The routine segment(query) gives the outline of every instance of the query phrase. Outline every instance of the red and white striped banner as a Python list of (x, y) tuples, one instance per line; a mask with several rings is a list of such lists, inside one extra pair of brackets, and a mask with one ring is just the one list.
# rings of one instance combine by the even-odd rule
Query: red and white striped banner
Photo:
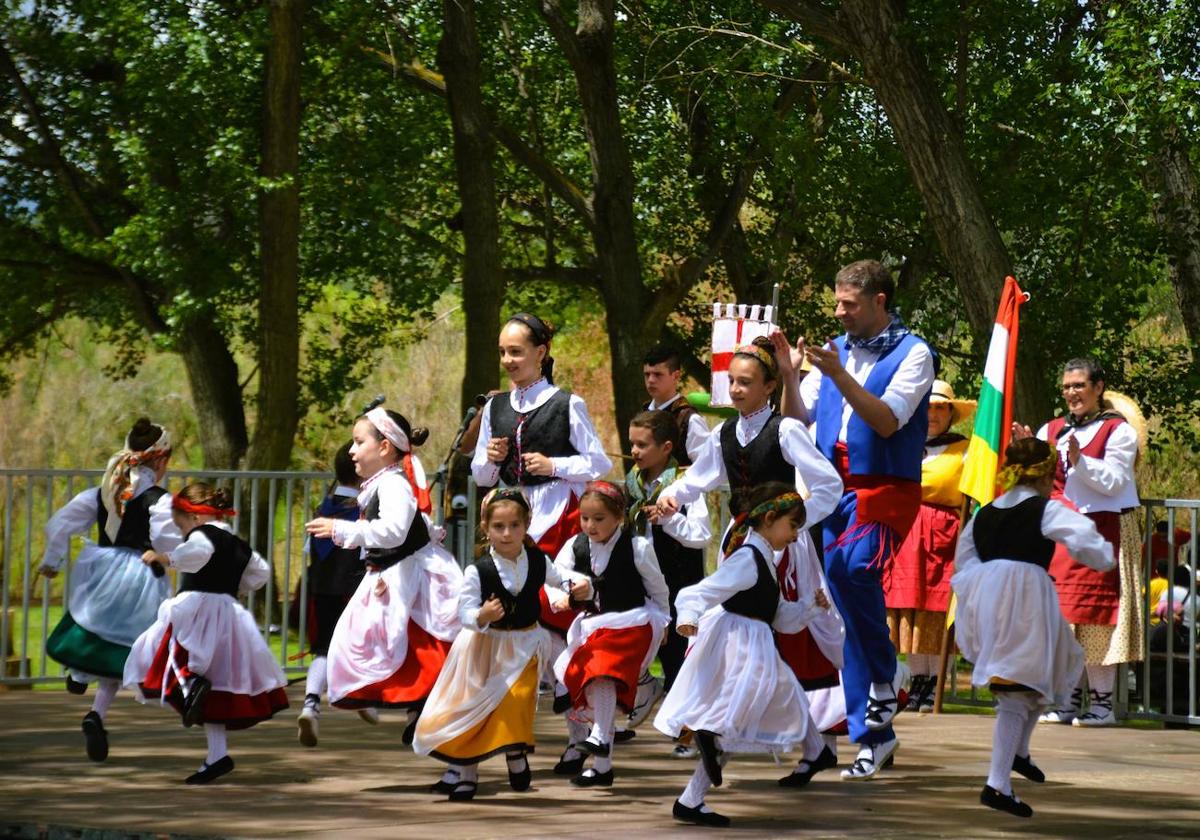
[(768, 336), (776, 327), (773, 319), (775, 314), (772, 306), (725, 303), (713, 303), (712, 371), (710, 406), (732, 406), (729, 397), (729, 366), (735, 351), (741, 345), (751, 343), (757, 336)]

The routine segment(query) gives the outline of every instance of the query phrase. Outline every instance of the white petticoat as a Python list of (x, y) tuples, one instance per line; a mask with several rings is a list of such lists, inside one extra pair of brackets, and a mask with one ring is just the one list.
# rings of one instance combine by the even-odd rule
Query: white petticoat
[(141, 562), (142, 551), (123, 547), (102, 547), (88, 541), (81, 550), (70, 575), (69, 612), (76, 624), (107, 641), (129, 647), (155, 621), (161, 604), (171, 596), (170, 580), (165, 575), (156, 578), (149, 567)]
[(974, 664), (972, 684), (985, 687), (995, 677), (1027, 686), (1040, 693), (1043, 703), (1055, 708), (1066, 704), (1080, 677), (1084, 664), (1083, 651), (1062, 614), (1053, 581), (1045, 570), (1031, 563), (997, 559), (982, 563), (976, 563), (954, 574), (950, 582), (958, 600), (956, 616), (956, 641), (965, 658)]
[(252, 696), (287, 687), (286, 677), (262, 636), (251, 613), (230, 595), (187, 590), (162, 604), (156, 622), (135, 641), (126, 662), (123, 681), (126, 686), (136, 687), (145, 679), (165, 634), (170, 626), (173, 641), (187, 651), (187, 668), (209, 680), (213, 690)]
[[(452, 642), (459, 633), (458, 602), (463, 576), (453, 556), (438, 544), (430, 543), (410, 556), (381, 571), (367, 571), (339, 619), (330, 642), (328, 657), (328, 691), (331, 704), (356, 691), (383, 681), (400, 669), (406, 660), (409, 646), (408, 629), (410, 619), (432, 636), (444, 642)], [(382, 595), (375, 592), (380, 579), (386, 588)]]
[(767, 623), (729, 612), (718, 606), (707, 611), (700, 619), (696, 640), (688, 653), (672, 687), (656, 714), (653, 726), (674, 739), (684, 729), (710, 731), (720, 736), (721, 747), (728, 752), (784, 752), (802, 743), (810, 733), (809, 705), (802, 687), (776, 650), (771, 628)]
[(550, 650), (550, 633), (537, 625), (527, 630), (488, 630), (481, 632), (465, 630), (456, 638), (418, 720), (412, 747), (417, 754), (425, 755), (479, 725), (493, 712), (512, 688), (533, 658), (545, 662)]

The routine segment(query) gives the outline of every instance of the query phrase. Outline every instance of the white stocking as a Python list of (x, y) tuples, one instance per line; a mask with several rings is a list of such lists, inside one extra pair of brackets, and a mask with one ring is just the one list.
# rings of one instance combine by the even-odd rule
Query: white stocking
[(586, 687), (586, 696), (592, 709), (594, 722), (590, 735), (602, 744), (612, 743), (613, 738), (616, 707), (616, 689), (615, 684), (611, 679), (605, 678), (593, 679)]
[(310, 663), (307, 673), (305, 693), (309, 695), (315, 695), (319, 697), (327, 692), (327, 658), (323, 656), (315, 656)]
[(120, 681), (115, 679), (102, 678), (98, 680), (91, 709), (104, 719), (108, 710), (120, 687)]
[(1111, 693), (1114, 688), (1116, 669), (1116, 665), (1086, 665), (1088, 687), (1092, 692)]
[(1006, 795), (1012, 795), (1011, 780), (1012, 764), (1020, 745), (1027, 722), (1029, 707), (1024, 696), (1012, 696), (1018, 692), (997, 692), (996, 697), (996, 719), (990, 768), (987, 784), (996, 790)]
[(703, 762), (698, 762), (695, 770), (679, 799), (681, 804), (689, 808), (697, 808), (703, 804), (705, 796), (711, 785), (711, 781), (704, 768)]
[(210, 766), (227, 755), (227, 736), (225, 724), (204, 723), (204, 728), (208, 746), (208, 754), (205, 763)]

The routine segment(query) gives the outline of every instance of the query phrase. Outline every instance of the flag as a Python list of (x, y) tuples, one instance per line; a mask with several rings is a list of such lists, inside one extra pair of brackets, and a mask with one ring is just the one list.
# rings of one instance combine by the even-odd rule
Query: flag
[(732, 405), (729, 395), (729, 366), (738, 347), (752, 342), (756, 337), (769, 335), (775, 328), (773, 306), (713, 303), (712, 376), (710, 407), (727, 407)]
[(970, 441), (959, 486), (960, 491), (982, 505), (989, 503), (995, 497), (997, 475), (1001, 458), (1009, 440), (1012, 420), (1012, 402), (1017, 348), (1020, 307), (1028, 298), (1012, 276), (1005, 279), (984, 369), (984, 375), (975, 420), (973, 436)]

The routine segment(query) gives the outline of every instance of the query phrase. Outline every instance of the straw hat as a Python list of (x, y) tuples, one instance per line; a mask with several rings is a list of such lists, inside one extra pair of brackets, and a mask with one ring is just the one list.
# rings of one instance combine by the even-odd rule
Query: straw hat
[(952, 386), (944, 380), (936, 379), (933, 384), (929, 403), (948, 403), (951, 407), (951, 425), (955, 424), (968, 419), (974, 414), (977, 406), (977, 400), (961, 400), (956, 398)]
[(1139, 459), (1145, 449), (1148, 435), (1147, 422), (1139, 407), (1133, 399), (1119, 392), (1107, 388), (1104, 393), (1102, 408), (1118, 412), (1130, 425), (1137, 434)]

